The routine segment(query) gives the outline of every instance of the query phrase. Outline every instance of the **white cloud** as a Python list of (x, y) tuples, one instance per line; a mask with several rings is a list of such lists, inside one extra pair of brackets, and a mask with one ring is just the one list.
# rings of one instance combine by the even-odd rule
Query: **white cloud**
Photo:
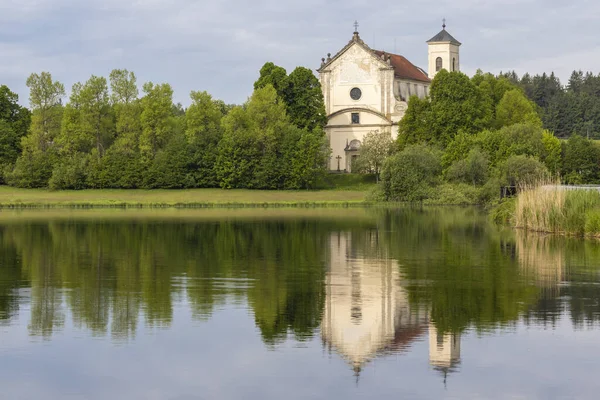
[(112, 68), (128, 68), (134, 70), (142, 81), (170, 82), (174, 87), (176, 100), (186, 103), (189, 90), (206, 90), (228, 102), (241, 102), (247, 99), (262, 63), (272, 61), (290, 70), (299, 65), (315, 69), (328, 52), (335, 53), (350, 40), (354, 20), (358, 18), (363, 39), (375, 47), (401, 52), (417, 65), (427, 66), (426, 41), (440, 29), (442, 16), (448, 18), (448, 29), (462, 44), (462, 61), (467, 73), (479, 68), (492, 71), (512, 69), (534, 72), (557, 71), (564, 81), (573, 69), (591, 69), (597, 73), (600, 56), (596, 51), (595, 22), (600, 15), (600, 3), (584, 0), (565, 2), (554, 0), (444, 0), (394, 4), (381, 0), (364, 1), (318, 0), (292, 1), (260, 0), (250, 3), (238, 0), (207, 1), (177, 0), (141, 0), (130, 2), (116, 0), (0, 0), (0, 81), (19, 93), (22, 103), (26, 103), (27, 93), (24, 83), (29, 73), (47, 69), (68, 87), (95, 74), (107, 75)]

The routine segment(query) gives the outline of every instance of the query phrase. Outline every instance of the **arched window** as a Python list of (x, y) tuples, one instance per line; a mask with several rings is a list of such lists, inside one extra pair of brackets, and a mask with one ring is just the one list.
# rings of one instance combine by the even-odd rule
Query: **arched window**
[(452, 63), (452, 71), (456, 71), (456, 60), (457, 59), (453, 58)]
[(443, 67), (443, 62), (441, 57), (437, 57), (436, 62), (436, 72), (439, 72)]

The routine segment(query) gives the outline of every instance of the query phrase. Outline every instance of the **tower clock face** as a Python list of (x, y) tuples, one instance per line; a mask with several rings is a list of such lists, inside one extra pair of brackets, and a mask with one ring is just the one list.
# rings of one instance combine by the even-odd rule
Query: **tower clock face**
[(358, 100), (361, 98), (362, 94), (361, 90), (358, 88), (352, 88), (350, 92), (350, 97), (354, 100)]

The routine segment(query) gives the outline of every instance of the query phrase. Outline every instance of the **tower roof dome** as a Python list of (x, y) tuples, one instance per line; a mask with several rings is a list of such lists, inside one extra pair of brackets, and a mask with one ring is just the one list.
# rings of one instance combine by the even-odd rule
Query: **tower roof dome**
[(452, 44), (459, 46), (462, 44), (457, 40), (447, 31), (446, 30), (446, 26), (445, 21), (444, 19), (443, 29), (437, 34), (429, 40), (428, 39), (427, 43), (445, 43), (449, 42)]

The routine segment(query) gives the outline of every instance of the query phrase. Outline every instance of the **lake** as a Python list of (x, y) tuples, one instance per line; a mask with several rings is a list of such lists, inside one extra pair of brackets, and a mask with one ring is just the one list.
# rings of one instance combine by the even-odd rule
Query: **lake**
[(0, 385), (3, 399), (356, 399), (385, 398), (420, 399), (593, 399), (600, 391), (600, 241), (536, 235), (495, 227), (480, 208), (350, 208), (346, 209), (258, 209), (177, 211), (49, 211), (1, 212), (0, 217)]

